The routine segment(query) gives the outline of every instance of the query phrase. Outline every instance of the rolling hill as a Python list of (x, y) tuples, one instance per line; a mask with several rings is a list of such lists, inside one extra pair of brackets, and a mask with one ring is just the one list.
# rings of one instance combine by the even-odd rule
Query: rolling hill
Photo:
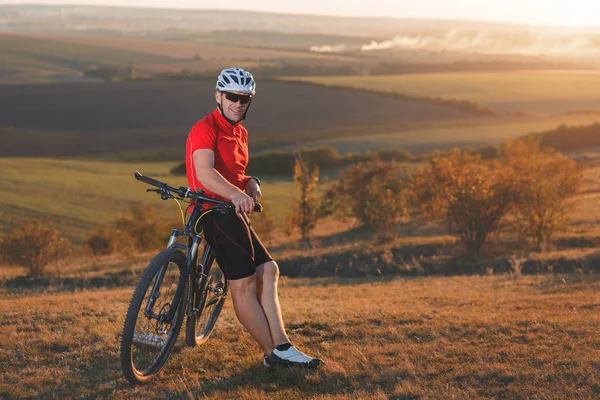
[[(202, 80), (101, 83), (83, 83), (36, 85), (5, 85), (0, 92), (0, 156), (77, 156), (120, 152), (129, 150), (179, 148), (183, 154), (183, 144), (192, 125), (215, 107), (213, 92), (214, 79)], [(412, 127), (450, 121), (458, 122), (482, 117), (478, 115), (433, 102), (414, 100), (341, 88), (326, 88), (308, 84), (273, 81), (258, 81), (258, 93), (251, 107), (246, 124), (251, 135), (250, 147), (253, 151), (332, 137), (361, 136), (395, 132)]]
[(600, 70), (548, 71), (505, 71), (429, 73), (382, 76), (352, 76), (302, 77), (284, 78), (289, 81), (297, 81), (310, 82), (327, 86), (351, 87), (359, 89), (397, 93), (414, 96), (437, 97), (447, 99), (459, 99), (486, 105), (503, 112), (519, 111), (534, 114), (551, 114), (562, 113), (573, 110), (600, 110)]
[[(125, 68), (131, 63), (138, 75), (149, 76), (163, 72), (171, 73), (188, 70), (198, 73), (214, 73), (222, 68), (223, 64), (235, 64), (249, 68), (260, 64), (264, 66), (297, 65), (327, 67), (339, 67), (356, 61), (354, 57), (309, 52), (307, 47), (301, 50), (254, 48), (241, 45), (234, 45), (229, 35), (212, 36), (205, 39), (172, 41), (161, 39), (151, 39), (34, 34), (0, 33), (0, 84), (38, 83), (83, 80), (82, 73), (86, 67), (91, 66)], [(261, 39), (259, 34), (255, 41)]]

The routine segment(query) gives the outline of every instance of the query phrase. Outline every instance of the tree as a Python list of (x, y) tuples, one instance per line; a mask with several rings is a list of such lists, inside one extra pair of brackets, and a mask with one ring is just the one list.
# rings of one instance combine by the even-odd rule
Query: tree
[(504, 155), (507, 164), (513, 171), (518, 180), (519, 188), (518, 204), (511, 213), (515, 222), (513, 225), (518, 233), (533, 239), (537, 250), (544, 251), (552, 238), (556, 233), (567, 229), (569, 221), (566, 206), (567, 199), (578, 191), (582, 180), (582, 167), (556, 150), (549, 148), (541, 148), (539, 139), (531, 138), (508, 142), (504, 148)]
[(60, 233), (58, 230), (50, 226), (48, 222), (44, 222), (37, 220), (33, 220), (20, 227), (14, 228), (2, 242), (1, 251), (3, 258), (9, 263), (23, 266), (26, 270), (29, 277), (37, 277), (43, 274), (44, 269), (49, 263), (63, 259), (67, 257), (71, 254), (70, 244)]
[(251, 217), (251, 227), (255, 230), (257, 234), (266, 245), (269, 245), (274, 237), (275, 230), (278, 228), (276, 218), (270, 214), (265, 208), (262, 212), (258, 213), (253, 213)]
[(295, 202), (290, 217), (290, 221), (293, 226), (300, 230), (301, 236), (303, 240), (308, 240), (311, 232), (316, 226), (318, 216), (317, 213), (319, 206), (319, 202), (316, 194), (316, 190), (319, 174), (319, 169), (316, 165), (309, 169), (308, 165), (304, 161), (300, 153), (296, 151), (295, 155), (294, 176), (294, 183), (300, 194), (299, 198)]
[(86, 244), (91, 252), (96, 255), (110, 254), (116, 252), (129, 252), (133, 250), (141, 250), (141, 251), (158, 249), (167, 243), (172, 227), (177, 225), (161, 217), (156, 209), (151, 206), (138, 203), (131, 207), (130, 213), (118, 216), (115, 220), (107, 224), (97, 226), (86, 239)]
[(409, 197), (405, 176), (406, 172), (397, 162), (383, 162), (377, 156), (374, 160), (350, 166), (341, 172), (337, 183), (331, 186), (324, 196), (321, 209), (323, 215), (337, 214), (342, 217), (355, 217), (361, 224), (369, 227), (383, 237), (393, 236), (395, 224), (399, 219), (407, 214)]
[(415, 201), (419, 206), (419, 211), (423, 216), (446, 221), (458, 235), (466, 253), (472, 256), (478, 256), (489, 235), (497, 229), (500, 221), (510, 210), (515, 203), (515, 196), (517, 192), (513, 171), (497, 161), (482, 161), (479, 155), (455, 149), (443, 155), (435, 155), (430, 159), (429, 165), (416, 173), (412, 182)]

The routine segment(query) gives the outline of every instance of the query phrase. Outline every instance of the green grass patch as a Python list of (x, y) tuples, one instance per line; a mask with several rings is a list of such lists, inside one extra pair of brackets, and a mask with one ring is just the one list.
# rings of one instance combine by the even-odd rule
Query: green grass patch
[[(155, 194), (145, 194), (146, 185), (134, 179), (132, 172), (136, 169), (144, 174), (168, 183), (173, 186), (187, 186), (186, 178), (170, 175), (169, 171), (173, 166), (172, 162), (156, 163), (117, 163), (94, 161), (47, 159), (0, 158), (0, 190), (3, 194), (0, 200), (0, 234), (4, 235), (13, 227), (31, 218), (47, 219), (54, 224), (77, 246), (82, 245), (89, 232), (96, 224), (110, 222), (119, 215), (129, 212), (130, 207), (138, 201), (156, 206), (165, 217), (170, 218), (175, 222), (180, 221), (179, 209), (174, 201), (163, 201)], [(294, 195), (292, 182), (275, 182), (271, 183), (267, 181), (263, 186), (264, 205), (276, 216), (282, 216), (289, 211), (289, 204)]]

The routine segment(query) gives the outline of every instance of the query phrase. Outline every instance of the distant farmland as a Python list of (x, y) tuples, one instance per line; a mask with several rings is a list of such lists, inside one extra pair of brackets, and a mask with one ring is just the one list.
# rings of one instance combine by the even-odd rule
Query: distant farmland
[[(545, 131), (563, 124), (570, 126), (585, 126), (600, 121), (600, 112), (594, 114), (584, 115), (565, 115), (542, 118), (508, 118), (503, 122), (492, 123), (475, 120), (470, 123), (451, 124), (429, 128), (423, 127), (416, 130), (401, 131), (393, 133), (377, 134), (369, 136), (350, 136), (320, 140), (306, 143), (307, 146), (331, 146), (341, 153), (353, 152), (376, 151), (393, 148), (402, 148), (417, 153), (427, 151), (433, 148), (442, 149), (471, 146), (476, 147), (499, 144), (507, 140), (513, 139), (527, 134)], [(291, 145), (288, 149), (292, 149)]]
[(527, 113), (544, 114), (562, 113), (572, 110), (600, 110), (600, 71), (547, 71), (513, 72), (477, 72), (417, 74), (390, 76), (301, 77), (288, 78), (288, 80), (313, 82), (318, 84), (357, 88), (419, 96), (466, 100), (482, 104), (503, 112), (522, 111)]
[(184, 69), (196, 72), (212, 72), (220, 70), (226, 64), (234, 64), (246, 67), (252, 67), (261, 63), (276, 64), (283, 62), (306, 65), (332, 66), (353, 61), (352, 57), (343, 57), (314, 53), (307, 51), (251, 48), (220, 44), (211, 44), (177, 41), (93, 37), (85, 36), (47, 35), (31, 35), (8, 33), (0, 33), (0, 84), (41, 83), (83, 80), (82, 71), (90, 65), (100, 66), (125, 67), (131, 62), (137, 72), (143, 75), (150, 75), (161, 72), (178, 72)]
[[(190, 128), (197, 120), (214, 109), (214, 80), (209, 79), (192, 81), (161, 81), (109, 83), (81, 83), (42, 85), (5, 85), (0, 92), (0, 156), (75, 156), (111, 153), (143, 149), (180, 148), (183, 156), (183, 146)], [(483, 117), (467, 112), (425, 101), (416, 101), (341, 88), (327, 88), (299, 83), (288, 83), (276, 81), (260, 81), (258, 85), (258, 94), (252, 103), (246, 124), (251, 134), (250, 149), (257, 150), (286, 145), (293, 145), (326, 138), (352, 136), (369, 136), (448, 121), (461, 122)]]
[(0, 33), (0, 83), (19, 83), (48, 82), (83, 79), (82, 74), (83, 70), (90, 65), (113, 66), (127, 66), (129, 62), (137, 66), (144, 65), (151, 65), (179, 61), (164, 54), (150, 54), (131, 49), (117, 49), (94, 45), (93, 43), (67, 43), (61, 40), (41, 37)]

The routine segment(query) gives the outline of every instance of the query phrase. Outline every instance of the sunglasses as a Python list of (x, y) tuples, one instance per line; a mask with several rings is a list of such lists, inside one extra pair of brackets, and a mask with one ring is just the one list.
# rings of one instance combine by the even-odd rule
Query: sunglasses
[(241, 104), (245, 104), (249, 103), (251, 99), (251, 95), (240, 95), (235, 93), (227, 92), (220, 92), (226, 95), (224, 96), (230, 101), (234, 103), (240, 101)]

